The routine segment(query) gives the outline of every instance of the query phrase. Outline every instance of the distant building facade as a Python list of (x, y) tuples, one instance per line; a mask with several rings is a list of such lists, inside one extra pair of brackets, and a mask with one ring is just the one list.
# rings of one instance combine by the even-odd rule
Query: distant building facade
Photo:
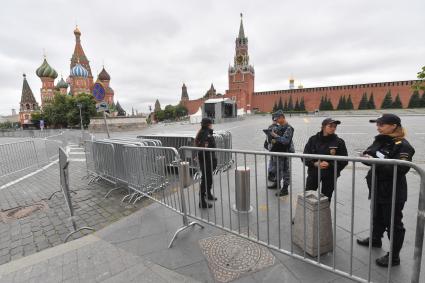
[[(393, 101), (398, 94), (401, 101), (403, 108), (407, 107), (411, 96), (413, 92), (412, 87), (418, 80), (379, 82), (360, 84), (305, 88), (301, 85), (295, 88), (294, 78), (291, 76), (289, 80), (289, 89), (266, 91), (255, 91), (255, 73), (254, 68), (250, 63), (248, 49), (248, 39), (245, 34), (242, 18), (241, 18), (238, 37), (236, 38), (234, 60), (233, 65), (228, 68), (228, 90), (225, 91), (224, 97), (229, 98), (235, 101), (238, 109), (248, 113), (252, 110), (256, 110), (264, 112), (271, 112), (274, 106), (281, 98), (283, 102), (288, 102), (291, 98), (293, 102), (304, 100), (306, 111), (314, 111), (319, 108), (321, 99), (325, 98), (329, 99), (335, 109), (336, 108), (340, 98), (350, 96), (356, 110), (365, 92), (369, 98), (372, 93), (377, 110), (379, 109), (385, 96), (390, 92)], [(213, 98), (217, 96), (210, 96), (192, 100), (182, 95), (181, 103), (188, 109), (189, 114), (193, 114), (197, 112), (206, 99)]]

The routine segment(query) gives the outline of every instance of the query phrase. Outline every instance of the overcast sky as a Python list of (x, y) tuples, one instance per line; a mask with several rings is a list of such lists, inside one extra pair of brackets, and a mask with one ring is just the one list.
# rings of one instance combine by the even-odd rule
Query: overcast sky
[(0, 114), (10, 114), (12, 108), (19, 109), (23, 72), (27, 73), (27, 78), (37, 100), (40, 101), (41, 80), (35, 75), (35, 70), (41, 65), (44, 48), (49, 64), (66, 78), (69, 74), (69, 65), (75, 42), (73, 31), (77, 22), (82, 34), (82, 44), (94, 74), (100, 72), (103, 62), (111, 77), (111, 86), (115, 91), (115, 97), (128, 112), (133, 107), (145, 113), (158, 97), (162, 106), (177, 103), (180, 98), (182, 82), (186, 82), (190, 99), (202, 97), (212, 82), (219, 93), (224, 93), (228, 86), (227, 71), (229, 65), (233, 60), (235, 38), (238, 32), (240, 19), (239, 14), (243, 12), (245, 33), (249, 39), (249, 55), (256, 72), (255, 91), (288, 89), (288, 79), (292, 73), (297, 82), (307, 87), (416, 79), (416, 74), (425, 63), (424, 0), (392, 1), (351, 0), (291, 1), (203, 1), (199, 0), (159, 1), (105, 1), (55, 0), (23, 1), (5, 1), (0, 11)]

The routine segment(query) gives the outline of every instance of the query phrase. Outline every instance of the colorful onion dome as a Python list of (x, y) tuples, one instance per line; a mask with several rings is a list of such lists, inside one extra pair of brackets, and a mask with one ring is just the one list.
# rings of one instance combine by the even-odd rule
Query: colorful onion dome
[(56, 87), (58, 89), (64, 88), (68, 88), (68, 83), (66, 82), (65, 81), (62, 76), (61, 79), (57, 84)]
[(88, 76), (88, 71), (79, 63), (77, 63), (71, 70), (71, 76), (78, 77), (82, 77), (87, 78)]
[(58, 74), (48, 63), (45, 57), (44, 60), (42, 64), (36, 71), (36, 75), (41, 78), (44, 77), (48, 77), (54, 79), (56, 79), (58, 75)]
[(108, 81), (110, 80), (110, 76), (107, 72), (104, 67), (103, 67), (101, 72), (99, 73), (98, 78), (99, 80), (103, 81), (108, 80)]

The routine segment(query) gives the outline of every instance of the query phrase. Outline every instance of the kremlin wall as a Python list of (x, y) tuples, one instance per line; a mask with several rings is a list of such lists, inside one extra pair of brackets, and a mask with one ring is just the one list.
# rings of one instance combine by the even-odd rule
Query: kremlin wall
[[(255, 78), (255, 71), (253, 66), (249, 64), (248, 45), (248, 39), (245, 35), (242, 18), (241, 18), (238, 37), (235, 42), (235, 49), (234, 62), (233, 66), (229, 67), (228, 74), (229, 86), (223, 97), (229, 98), (235, 100), (238, 109), (243, 109), (246, 114), (252, 111), (271, 112), (275, 103), (282, 99), (283, 103), (291, 97), (293, 102), (304, 100), (306, 110), (310, 112), (314, 111), (318, 109), (322, 97), (326, 97), (330, 99), (335, 110), (341, 96), (350, 96), (355, 109), (357, 109), (363, 94), (366, 93), (368, 98), (373, 93), (376, 108), (379, 109), (386, 94), (391, 91), (393, 101), (398, 94), (404, 108), (406, 108), (413, 92), (412, 87), (418, 80), (384, 82), (378, 82), (363, 84), (331, 86), (324, 87), (302, 88), (293, 88), (293, 79), (290, 80), (290, 88), (285, 90), (257, 91), (254, 90)], [(185, 84), (183, 85), (181, 102), (188, 110), (189, 114), (196, 113), (205, 100), (217, 96), (208, 94), (202, 98), (190, 101)]]

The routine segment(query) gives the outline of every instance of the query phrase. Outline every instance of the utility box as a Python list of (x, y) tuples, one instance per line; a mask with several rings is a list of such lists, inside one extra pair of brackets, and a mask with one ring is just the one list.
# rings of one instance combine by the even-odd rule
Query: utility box
[[(304, 206), (305, 208), (305, 220), (306, 236), (305, 234), (306, 243), (305, 252), (314, 257), (318, 256), (318, 222), (320, 222), (320, 254), (323, 254), (333, 250), (333, 241), (332, 224), (330, 208), (330, 203), (327, 197), (322, 194), (321, 193), (320, 200), (318, 200), (317, 191), (306, 191), (305, 196), (305, 202), (304, 199), (304, 192), (297, 195), (297, 204), (294, 222), (294, 243), (302, 249), (304, 249)], [(319, 215), (318, 210), (320, 210), (320, 220)]]

